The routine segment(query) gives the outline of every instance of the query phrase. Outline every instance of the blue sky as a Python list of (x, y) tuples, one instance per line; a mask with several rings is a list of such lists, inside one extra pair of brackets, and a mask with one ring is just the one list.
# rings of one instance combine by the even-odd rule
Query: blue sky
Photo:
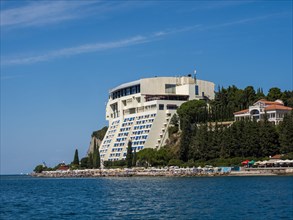
[(292, 1), (74, 1), (3, 1), (1, 3), (1, 174), (31, 172), (36, 165), (44, 161), (51, 167), (63, 161), (70, 163), (73, 159), (74, 150), (78, 147), (80, 158), (85, 156), (90, 140), (91, 132), (108, 124), (105, 120), (105, 106), (109, 89), (123, 83), (144, 77), (185, 75), (197, 68), (198, 78), (213, 81), (216, 85), (227, 86), (233, 84), (240, 88), (250, 85), (263, 88), (265, 92), (270, 88), (275, 86), (285, 90), (292, 90), (293, 85), (292, 72)]

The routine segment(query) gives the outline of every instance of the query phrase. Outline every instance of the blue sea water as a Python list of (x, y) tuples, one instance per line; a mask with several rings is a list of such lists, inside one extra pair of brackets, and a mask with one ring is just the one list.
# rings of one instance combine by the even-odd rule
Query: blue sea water
[(73, 178), (58, 179), (36, 178), (28, 176), (1, 176), (1, 190), (0, 219), (128, 219), (248, 219), (293, 219), (293, 176), (234, 177), (161, 177), (99, 178)]

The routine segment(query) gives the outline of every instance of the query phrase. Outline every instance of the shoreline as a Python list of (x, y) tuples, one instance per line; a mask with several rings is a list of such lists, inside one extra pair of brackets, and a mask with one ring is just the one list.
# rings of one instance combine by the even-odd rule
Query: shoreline
[(223, 169), (215, 167), (216, 168), (204, 168), (200, 169), (196, 168), (128, 168), (106, 169), (95, 169), (73, 170), (44, 171), (41, 173), (31, 173), (30, 176), (35, 177), (53, 178), (82, 177), (80, 178), (89, 177), (152, 177), (204, 177), (227, 176), (272, 176), (289, 175), (293, 175), (293, 167), (290, 167), (281, 169), (267, 168), (268, 169), (249, 168), (239, 171), (232, 171), (228, 169)]

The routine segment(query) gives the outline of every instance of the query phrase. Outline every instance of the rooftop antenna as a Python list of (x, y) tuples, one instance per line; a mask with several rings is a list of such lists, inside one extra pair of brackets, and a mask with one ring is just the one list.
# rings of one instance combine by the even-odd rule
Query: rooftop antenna
[(195, 82), (196, 84), (196, 74), (197, 72), (195, 68), (193, 73)]

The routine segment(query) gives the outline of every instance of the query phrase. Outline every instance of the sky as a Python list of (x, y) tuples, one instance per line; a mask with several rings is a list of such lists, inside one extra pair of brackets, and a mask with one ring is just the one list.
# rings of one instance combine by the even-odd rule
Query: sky
[(292, 57), (292, 1), (248, 1), (94, 1), (25, 1), (1, 0), (1, 153), (0, 174), (8, 174), (31, 173), (35, 166), (44, 162), (49, 166), (54, 166), (61, 162), (70, 163), (73, 159), (75, 149), (78, 149), (80, 159), (86, 155), (92, 132), (108, 124), (105, 118), (105, 107), (110, 89), (120, 84), (142, 78), (158, 76), (177, 76), (192, 73), (196, 68), (198, 78), (214, 82), (216, 87), (234, 85), (241, 89), (251, 85), (256, 89), (261, 87), (266, 92), (272, 87), (278, 87), (282, 90), (293, 90)]

